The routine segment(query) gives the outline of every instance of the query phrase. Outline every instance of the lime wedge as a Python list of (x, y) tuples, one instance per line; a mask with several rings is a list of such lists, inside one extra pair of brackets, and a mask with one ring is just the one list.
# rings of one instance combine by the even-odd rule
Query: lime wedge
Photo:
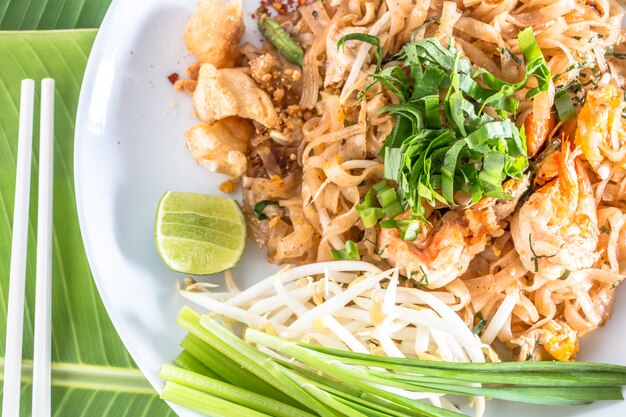
[(236, 202), (226, 198), (195, 193), (167, 191), (162, 197), (158, 206), (155, 227), (155, 239), (158, 252), (168, 267), (175, 271), (193, 275), (205, 275), (225, 271), (235, 266), (242, 256), (246, 241), (246, 226), (242, 211)]

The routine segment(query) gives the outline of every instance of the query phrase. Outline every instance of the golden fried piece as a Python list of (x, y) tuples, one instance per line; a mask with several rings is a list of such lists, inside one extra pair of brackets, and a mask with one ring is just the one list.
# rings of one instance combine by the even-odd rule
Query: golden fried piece
[(212, 125), (216, 121), (231, 116), (239, 116), (243, 118), (254, 120), (269, 128), (277, 128), (279, 123), (278, 115), (268, 94), (259, 88), (251, 77), (239, 69), (218, 69), (210, 64), (203, 64), (200, 70), (198, 83), (193, 96), (193, 102), (200, 120)]
[(228, 175), (234, 178), (240, 177), (245, 173), (247, 166), (246, 152), (249, 138), (254, 134), (254, 130), (249, 121), (234, 117), (230, 117), (221, 120), (212, 125), (202, 122), (192, 127), (185, 133), (187, 145), (197, 163), (210, 170)]
[(204, 0), (198, 4), (195, 14), (189, 20), (184, 39), (188, 49), (203, 63), (209, 63), (218, 68), (233, 67), (237, 53), (237, 48), (244, 30), (241, 0), (231, 0), (227, 3), (217, 0)]

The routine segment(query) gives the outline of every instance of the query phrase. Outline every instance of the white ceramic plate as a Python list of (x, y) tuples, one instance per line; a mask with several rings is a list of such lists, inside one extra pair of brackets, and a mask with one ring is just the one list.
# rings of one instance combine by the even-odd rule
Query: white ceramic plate
[[(133, 358), (158, 392), (163, 385), (157, 374), (161, 364), (173, 360), (180, 351), (178, 344), (185, 334), (175, 324), (176, 315), (184, 303), (175, 293), (175, 281), (182, 277), (166, 268), (156, 252), (153, 237), (153, 222), (159, 197), (167, 190), (190, 191), (219, 194), (218, 185), (224, 179), (197, 166), (185, 146), (183, 132), (196, 122), (188, 95), (174, 92), (166, 76), (174, 72), (182, 75), (192, 59), (181, 41), (186, 21), (193, 11), (195, 0), (118, 0), (113, 2), (95, 42), (84, 78), (76, 124), (75, 177), (79, 218), (84, 242), (94, 278), (110, 317)], [(620, 289), (613, 318), (606, 326), (584, 339), (580, 358), (626, 365), (626, 290)], [(626, 415), (626, 402), (603, 403), (588, 407), (564, 408), (504, 404), (492, 400), (488, 405), (488, 416), (520, 416), (550, 417), (593, 416), (620, 417)], [(264, 254), (249, 243), (243, 260), (234, 272), (239, 283), (245, 286), (268, 275), (277, 268), (266, 263)], [(255, 23), (247, 18), (248, 30), (246, 36), (251, 40), (258, 39)], [(257, 0), (245, 0), (246, 16), (257, 7)], [(196, 414), (174, 406), (180, 417), (190, 417)]]

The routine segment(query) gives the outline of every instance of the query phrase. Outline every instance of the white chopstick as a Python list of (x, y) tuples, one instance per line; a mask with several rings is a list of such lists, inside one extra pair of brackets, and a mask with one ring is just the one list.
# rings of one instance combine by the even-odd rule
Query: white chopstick
[(16, 179), (10, 274), (7, 321), (5, 362), (2, 409), (1, 416), (19, 416), (20, 404), (22, 347), (26, 269), (30, 186), (32, 151), (34, 91), (35, 85), (33, 80), (28, 79), (22, 81), (21, 90), (21, 99), (19, 121), (19, 131)]
[(51, 292), (52, 258), (53, 208), (53, 175), (54, 143), (54, 105), (55, 83), (53, 79), (42, 80), (39, 157), (39, 176), (36, 275), (34, 342), (32, 402), (32, 417), (50, 417), (51, 413)]

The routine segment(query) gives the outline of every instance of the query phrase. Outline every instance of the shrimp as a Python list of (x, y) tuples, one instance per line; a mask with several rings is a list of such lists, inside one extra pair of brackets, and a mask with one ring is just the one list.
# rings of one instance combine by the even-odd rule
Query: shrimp
[[(483, 252), (490, 237), (502, 235), (503, 231), (502, 221), (512, 213), (521, 197), (529, 186), (529, 180), (527, 175), (521, 179), (510, 179), (503, 186), (503, 191), (512, 197), (508, 199), (500, 199), (485, 197), (473, 206), (464, 210), (452, 210), (446, 213), (436, 225), (423, 226), (422, 232), (414, 242), (402, 240), (398, 229), (380, 229), (378, 245), (382, 250), (381, 256), (391, 264), (405, 270), (407, 275), (432, 289), (443, 287), (466, 272), (472, 259), (479, 253)], [(408, 217), (409, 211), (399, 218)]]
[(588, 176), (578, 158), (578, 151), (570, 151), (569, 143), (564, 140), (560, 156), (557, 178), (545, 185), (531, 196), (511, 220), (511, 232), (516, 249), (524, 266), (528, 269), (548, 279), (558, 279), (568, 272), (591, 267), (598, 258), (596, 251), (598, 239), (598, 224), (595, 201)]
[(381, 229), (379, 234), (378, 245), (381, 249), (381, 257), (385, 258), (391, 264), (404, 270), (407, 276), (412, 278), (431, 289), (443, 287), (465, 272), (474, 256), (484, 250), (487, 242), (486, 236), (472, 241), (468, 228), (463, 224), (461, 212), (451, 210), (442, 217), (439, 227), (423, 226), (423, 231), (414, 242), (402, 240), (399, 229)]
[(610, 84), (587, 93), (586, 101), (578, 116), (578, 123), (575, 136), (575, 145), (581, 149), (584, 156), (601, 179), (608, 179), (613, 165), (623, 163), (626, 156), (626, 135), (622, 128), (621, 113), (624, 106), (623, 99), (623, 92)]
[(524, 123), (525, 137), (526, 135), (527, 152), (529, 157), (533, 157), (540, 150), (549, 134), (554, 128), (556, 124), (556, 117), (554, 113), (551, 113), (549, 119), (537, 119), (534, 117), (534, 113), (530, 113), (527, 117)]

